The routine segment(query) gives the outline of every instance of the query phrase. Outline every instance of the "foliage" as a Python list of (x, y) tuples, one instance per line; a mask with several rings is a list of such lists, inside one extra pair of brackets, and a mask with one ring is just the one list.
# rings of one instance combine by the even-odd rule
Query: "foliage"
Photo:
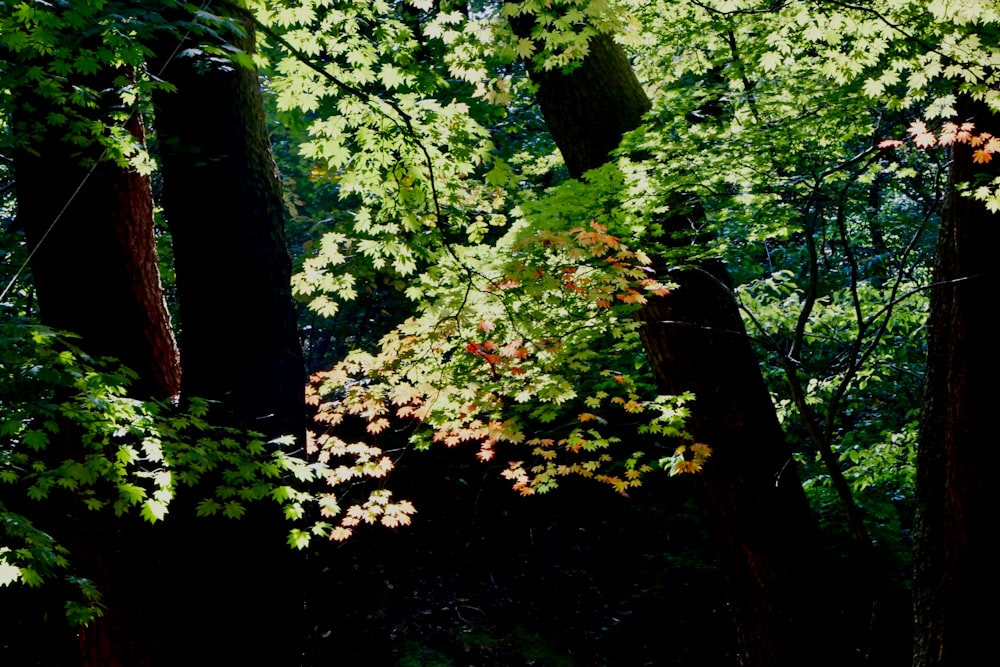
[[(492, 460), (500, 443), (528, 446), (534, 464), (515, 454), (504, 474), (522, 494), (551, 490), (560, 476), (574, 474), (609, 483), (621, 491), (638, 484), (642, 474), (650, 469), (648, 453), (635, 451), (612, 456), (609, 448), (636, 432), (673, 440), (684, 439), (682, 424), (689, 396), (644, 398), (655, 394), (637, 335), (638, 323), (629, 314), (651, 294), (663, 293), (666, 287), (648, 278), (643, 268), (648, 260), (641, 251), (632, 251), (598, 222), (561, 232), (541, 216), (523, 221), (496, 246), (458, 248), (451, 264), (443, 261), (408, 290), (425, 299), (421, 312), (381, 340), (379, 354), (356, 351), (330, 371), (314, 376), (313, 401), (318, 404), (326, 395), (335, 399), (324, 404), (319, 417), (336, 427), (348, 414), (364, 417), (371, 435), (409, 423), (415, 425), (408, 439), (416, 445), (477, 443), (481, 460)], [(526, 242), (525, 227), (533, 226), (532, 243)]]
[[(290, 528), (289, 545), (302, 549), (314, 535), (342, 539), (345, 529), (331, 526), (327, 519), (341, 514), (337, 494), (315, 491), (312, 482), (325, 478), (332, 486), (357, 477), (382, 477), (391, 464), (375, 450), (336, 452), (336, 469), (319, 462), (310, 463), (287, 452), (288, 441), (265, 442), (254, 434), (216, 427), (205, 421), (208, 403), (190, 398), (184, 411), (171, 405), (128, 398), (125, 391), (133, 372), (87, 356), (57, 332), (33, 324), (15, 323), (0, 327), (3, 370), (0, 379), (0, 438), (0, 481), (26, 500), (23, 510), (0, 505), (3, 530), (2, 556), (5, 584), (16, 580), (33, 587), (59, 575), (78, 586), (85, 604), (67, 603), (70, 621), (87, 623), (99, 612), (99, 597), (91, 582), (76, 575), (65, 547), (32, 521), (32, 505), (43, 502), (65, 502), (69, 496), (81, 512), (105, 512), (117, 516), (135, 512), (150, 523), (163, 520), (179, 487), (195, 487), (203, 497), (196, 510), (199, 517), (218, 514), (235, 520), (244, 515), (248, 503), (269, 500), (279, 503), (286, 517), (302, 527)], [(406, 524), (414, 508), (407, 501), (392, 502), (390, 492), (376, 488), (365, 501), (348, 506), (342, 524), (372, 523), (379, 517), (384, 525)]]
[[(781, 419), (804, 467), (807, 487), (830, 522), (841, 521), (834, 503), (858, 503), (875, 539), (901, 553), (913, 479), (913, 447), (931, 230), (939, 206), (949, 143), (977, 142), (976, 162), (990, 162), (999, 145), (954, 114), (958, 94), (1000, 106), (998, 8), (987, 0), (898, 0), (855, 5), (824, 0), (765, 3), (756, 0), (493, 2), (296, 2), (252, 2), (265, 45), (260, 54), (230, 54), (243, 64), (256, 55), (280, 134), (279, 157), (286, 172), (297, 265), (294, 292), (311, 309), (317, 342), (330, 332), (325, 317), (340, 320), (338, 351), (356, 348), (312, 379), (308, 396), (319, 423), (301, 459), (278, 444), (207, 424), (204, 403), (189, 398), (185, 409), (126, 398), (128, 372), (83, 354), (52, 331), (22, 324), (4, 325), (0, 342), (0, 480), (34, 502), (72, 494), (90, 511), (161, 519), (178, 487), (199, 485), (198, 513), (240, 517), (248, 502), (271, 499), (295, 522), (288, 541), (300, 549), (318, 535), (341, 541), (362, 524), (406, 525), (415, 507), (381, 487), (352, 502), (346, 494), (366, 478), (384, 484), (393, 448), (474, 445), (481, 461), (504, 460), (504, 475), (523, 495), (549, 491), (568, 475), (594, 479), (625, 493), (656, 467), (688, 473), (710, 464), (712, 443), (692, 443), (682, 428), (695, 396), (658, 396), (639, 338), (635, 313), (646, 300), (669, 293), (664, 271), (709, 256), (727, 261)], [(136, 2), (7, 3), (0, 12), (1, 89), (34, 88), (66, 110), (37, 122), (66, 129), (67, 140), (82, 145), (98, 138), (114, 159), (153, 166), (120, 124), (159, 82), (146, 69), (144, 41), (162, 31), (229, 31), (228, 22), (207, 10), (169, 25)], [(526, 66), (572, 71), (597, 32), (617, 33), (655, 104), (643, 127), (627, 137), (615, 162), (579, 181), (567, 180), (532, 103)], [(68, 552), (19, 506), (0, 505), (5, 534), (0, 575), (31, 585), (62, 575), (79, 588), (81, 601), (67, 611), (84, 622), (100, 609), (93, 586), (73, 574)], [(682, 238), (665, 239), (664, 222), (694, 206), (704, 213)], [(30, 143), (36, 131), (6, 120), (3, 149)], [(997, 210), (998, 182), (976, 182), (967, 191)], [(65, 430), (81, 433), (82, 450), (65, 451)], [(107, 92), (89, 80), (110, 70), (117, 74)], [(24, 249), (5, 238), (4, 256), (19, 257)], [(17, 295), (17, 312), (29, 312), (27, 292)], [(111, 111), (95, 120), (98, 102)]]

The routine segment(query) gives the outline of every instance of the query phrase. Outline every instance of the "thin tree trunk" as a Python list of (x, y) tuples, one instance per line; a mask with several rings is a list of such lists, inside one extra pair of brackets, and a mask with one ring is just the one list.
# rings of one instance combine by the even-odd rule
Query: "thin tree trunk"
[[(846, 650), (831, 621), (834, 615), (816, 526), (731, 291), (728, 276), (722, 263), (706, 262), (698, 267), (668, 274), (680, 287), (669, 296), (652, 298), (640, 312), (643, 344), (662, 392), (674, 394), (692, 390), (696, 396), (687, 428), (697, 441), (709, 444), (715, 452), (703, 471), (704, 504), (722, 569), (727, 581), (744, 665), (766, 667), (843, 664)], [(625, 132), (636, 128), (650, 104), (622, 49), (606, 34), (593, 37), (587, 57), (571, 73), (531, 72), (539, 87), (538, 102), (571, 174), (576, 177), (605, 163)], [(521, 35), (528, 34), (523, 22), (514, 26)]]
[[(955, 186), (981, 176), (996, 177), (1000, 172), (995, 155), (990, 165), (975, 165), (969, 145), (954, 146), (949, 180), (950, 190), (942, 212), (928, 325), (928, 360), (918, 453), (914, 592), (916, 619), (914, 667), (957, 667), (976, 664), (994, 652), (992, 609), (999, 589), (993, 544), (998, 504), (992, 484), (1000, 463), (994, 424), (997, 362), (996, 325), (992, 305), (997, 275), (995, 252), (1000, 242), (1000, 217), (978, 202), (957, 193)], [(982, 103), (960, 99), (960, 118), (974, 122), (978, 133), (1000, 134), (1000, 118)]]

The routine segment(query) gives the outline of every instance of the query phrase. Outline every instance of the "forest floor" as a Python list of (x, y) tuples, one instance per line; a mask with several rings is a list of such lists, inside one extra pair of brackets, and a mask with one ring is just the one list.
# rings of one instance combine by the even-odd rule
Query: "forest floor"
[(403, 667), (638, 666), (649, 665), (711, 667), (736, 664), (734, 648), (726, 639), (735, 635), (721, 596), (721, 578), (714, 566), (698, 512), (691, 501), (692, 485), (684, 479), (668, 479), (664, 473), (651, 474), (648, 485), (625, 497), (596, 482), (571, 479), (550, 494), (521, 498), (499, 474), (500, 467), (475, 463), (469, 451), (409, 453), (388, 481), (396, 496), (412, 500), (418, 509), (413, 525), (395, 530), (375, 528), (361, 531), (346, 543), (312, 554), (307, 610), (311, 630), (305, 664), (317, 667), (328, 665), (382, 665)]

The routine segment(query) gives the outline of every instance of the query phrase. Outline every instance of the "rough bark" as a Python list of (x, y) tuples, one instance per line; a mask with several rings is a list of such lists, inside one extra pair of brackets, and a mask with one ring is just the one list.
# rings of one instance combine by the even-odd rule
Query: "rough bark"
[[(83, 158), (97, 159), (100, 149), (79, 150), (63, 141), (58, 131), (48, 131), (35, 145), (14, 154), (19, 221), (23, 223), (29, 247), (38, 249), (30, 261), (42, 322), (81, 335), (81, 347), (92, 355), (114, 357), (139, 374), (130, 392), (140, 398), (166, 398), (179, 392), (180, 366), (160, 281), (153, 228), (153, 205), (148, 178), (105, 161), (97, 165), (91, 174), (80, 164)], [(141, 141), (141, 121), (135, 116), (130, 124), (133, 132)], [(35, 99), (32, 115), (37, 115), (45, 101)]]
[[(918, 452), (914, 598), (916, 616), (915, 667), (956, 667), (977, 663), (993, 651), (992, 607), (999, 587), (992, 541), (999, 507), (991, 484), (1000, 463), (993, 421), (997, 359), (995, 325), (991, 304), (997, 275), (995, 252), (1000, 242), (1000, 215), (988, 211), (983, 204), (957, 193), (956, 186), (986, 176), (993, 178), (1000, 174), (996, 159), (986, 166), (973, 163), (971, 146), (956, 145), (953, 150), (948, 194), (941, 217), (928, 324), (928, 359)], [(1000, 134), (1000, 116), (981, 103), (960, 99), (960, 118), (974, 122), (977, 132)]]
[[(270, 146), (257, 72), (217, 58), (182, 54), (167, 62), (157, 61), (154, 71), (165, 65), (162, 75), (177, 91), (154, 93), (154, 116), (164, 180), (164, 211), (172, 238), (179, 305), (181, 358), (185, 370), (181, 393), (221, 402), (215, 415), (233, 424), (254, 429), (272, 437), (303, 434), (304, 371), (290, 286), (291, 262), (285, 244), (282, 190)], [(253, 24), (243, 16), (244, 35), (228, 34), (229, 43), (246, 53), (254, 53)], [(169, 36), (156, 50), (165, 57), (172, 53), (177, 41)]]
[[(843, 665), (846, 652), (834, 628), (831, 602), (825, 591), (818, 532), (731, 291), (727, 273), (722, 263), (703, 263), (695, 268), (670, 273), (669, 278), (680, 285), (670, 296), (654, 298), (640, 311), (643, 343), (662, 392), (675, 394), (693, 390), (696, 398), (687, 428), (697, 441), (709, 444), (715, 452), (702, 473), (705, 510), (728, 588), (744, 664), (765, 667), (832, 664)], [(593, 38), (588, 56), (570, 74), (532, 72), (542, 112), (571, 174), (577, 177), (606, 162), (626, 131), (636, 128), (650, 104), (624, 53), (607, 34)], [(514, 26), (521, 35), (527, 34), (524, 24)]]
[[(178, 42), (169, 36), (153, 46), (157, 59), (154, 67), (176, 90), (154, 93), (154, 112), (164, 183), (164, 211), (172, 239), (179, 306), (181, 359), (184, 367), (181, 398), (195, 396), (211, 400), (211, 421), (263, 433), (270, 438), (289, 434), (301, 440), (304, 429), (304, 372), (290, 287), (291, 262), (285, 244), (281, 186), (271, 152), (257, 72), (196, 51), (200, 40), (254, 54), (253, 24), (246, 12), (226, 4), (240, 28), (217, 36), (209, 33), (181, 45), (181, 55), (168, 60)], [(199, 664), (295, 665), (297, 617), (302, 605), (291, 551), (285, 544), (286, 525), (275, 507), (254, 507), (238, 521), (193, 518), (193, 507), (202, 491), (185, 494), (168, 518), (162, 555), (171, 593), (163, 609), (157, 665), (185, 664), (196, 653)]]

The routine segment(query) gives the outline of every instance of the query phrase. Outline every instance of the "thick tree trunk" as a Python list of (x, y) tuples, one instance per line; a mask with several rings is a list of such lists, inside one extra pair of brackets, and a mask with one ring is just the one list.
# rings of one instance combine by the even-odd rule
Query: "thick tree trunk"
[[(148, 178), (104, 160), (90, 170), (81, 165), (82, 160), (100, 160), (100, 146), (79, 147), (65, 140), (61, 129), (41, 126), (33, 120), (45, 117), (54, 104), (30, 91), (17, 91), (16, 128), (33, 139), (29, 147), (16, 151), (14, 160), (19, 220), (23, 223), (29, 246), (35, 250), (31, 263), (42, 323), (81, 335), (80, 347), (92, 356), (113, 356), (139, 374), (128, 391), (136, 398), (167, 398), (179, 393), (180, 373), (177, 352), (161, 287), (153, 228), (153, 202)], [(142, 605), (135, 596), (144, 594), (136, 585), (137, 568), (123, 527), (129, 522), (105, 512), (88, 511), (78, 504), (67, 515), (66, 508), (50, 517), (74, 549), (74, 565), (82, 576), (94, 579), (100, 589), (106, 609), (104, 616), (78, 634), (83, 665), (149, 665), (149, 648), (144, 643)], [(77, 428), (67, 421), (49, 448), (54, 461), (84, 457)], [(128, 124), (137, 141), (143, 141), (141, 118), (136, 114)], [(108, 117), (99, 109), (93, 112), (93, 120), (106, 123)], [(56, 613), (53, 623), (64, 622)]]
[[(696, 396), (687, 428), (697, 441), (709, 444), (715, 452), (702, 473), (705, 493), (704, 505), (727, 584), (745, 665), (764, 667), (843, 664), (847, 651), (831, 622), (835, 612), (825, 584), (818, 532), (734, 299), (722, 263), (704, 263), (700, 267), (671, 273), (669, 277), (680, 285), (670, 296), (653, 298), (640, 312), (643, 344), (662, 392), (674, 394), (692, 390)], [(625, 132), (637, 127), (650, 105), (621, 48), (606, 34), (593, 38), (588, 55), (572, 73), (532, 72), (542, 112), (572, 175), (578, 176), (605, 163)], [(524, 24), (514, 26), (521, 35), (527, 34)]]
[(705, 495), (704, 507), (728, 588), (744, 664), (758, 666), (844, 664), (845, 650), (836, 643), (843, 640), (831, 622), (837, 601), (831, 598), (816, 526), (738, 310), (723, 267), (703, 265), (699, 268), (670, 273), (678, 287), (670, 296), (652, 299), (640, 312), (643, 342), (661, 390), (667, 393), (694, 392), (695, 400), (686, 428), (696, 441), (709, 444), (714, 452), (701, 473)]
[[(285, 245), (282, 189), (270, 148), (257, 72), (217, 58), (181, 54), (167, 63), (162, 75), (177, 91), (154, 94), (155, 122), (164, 179), (164, 209), (172, 239), (179, 304), (181, 357), (184, 368), (182, 394), (221, 402), (214, 415), (231, 423), (275, 437), (285, 435), (301, 436), (304, 429), (304, 371), (290, 286), (291, 261)], [(243, 16), (244, 35), (229, 34), (229, 43), (247, 54), (254, 53), (253, 24)], [(167, 39), (158, 51), (168, 56), (177, 43)]]
[[(154, 93), (154, 114), (164, 180), (164, 210), (173, 244), (179, 305), (181, 358), (185, 370), (181, 396), (211, 399), (211, 421), (263, 433), (268, 439), (288, 434), (301, 441), (304, 429), (304, 370), (290, 286), (291, 262), (284, 241), (284, 216), (281, 186), (271, 152), (257, 72), (197, 51), (198, 43), (181, 44), (181, 55), (166, 61), (178, 45), (172, 38), (153, 45), (159, 59), (154, 68), (176, 91)], [(291, 665), (296, 663), (298, 613), (302, 605), (292, 553), (285, 543), (286, 525), (275, 507), (254, 507), (240, 520), (192, 518), (193, 506), (205, 492), (196, 489), (182, 498), (167, 522), (166, 561), (170, 570), (171, 599), (163, 610), (160, 665), (190, 664), (190, 655), (198, 655), (198, 664)], [(253, 25), (250, 16), (227, 4), (241, 30), (201, 38), (195, 30), (190, 40), (213, 42), (211, 46), (234, 46), (247, 55), (255, 52)]]
[[(928, 325), (928, 362), (918, 455), (917, 507), (914, 593), (916, 617), (915, 667), (957, 667), (979, 663), (994, 651), (992, 608), (1000, 585), (992, 544), (999, 507), (992, 483), (1000, 464), (993, 419), (997, 366), (996, 325), (992, 307), (997, 274), (995, 253), (1000, 244), (1000, 215), (988, 211), (983, 204), (957, 193), (955, 186), (982, 176), (1000, 176), (1000, 166), (995, 156), (989, 165), (975, 165), (969, 145), (955, 145), (952, 157), (949, 194), (942, 212)], [(1000, 135), (1000, 117), (981, 103), (960, 100), (960, 118), (974, 122), (977, 131)]]
[[(50, 130), (40, 143), (14, 154), (19, 221), (23, 223), (30, 248), (39, 248), (30, 261), (42, 320), (46, 325), (80, 334), (82, 348), (92, 355), (114, 357), (139, 374), (129, 393), (140, 398), (166, 398), (179, 392), (180, 368), (168, 313), (161, 289), (153, 228), (153, 205), (148, 178), (105, 161), (97, 165), (91, 174), (79, 164), (83, 158), (96, 159), (100, 149), (79, 150), (62, 140), (58, 130)], [(133, 132), (141, 141), (141, 121), (135, 116), (131, 122)], [(45, 102), (35, 99), (33, 116), (39, 116), (38, 105)]]

